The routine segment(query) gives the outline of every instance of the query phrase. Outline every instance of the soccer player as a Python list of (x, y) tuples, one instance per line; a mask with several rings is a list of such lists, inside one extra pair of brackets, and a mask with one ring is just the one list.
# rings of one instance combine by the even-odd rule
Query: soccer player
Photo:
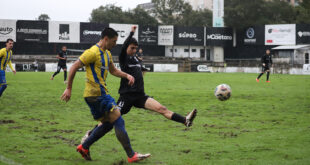
[(12, 54), (12, 50), (14, 42), (12, 39), (7, 39), (6, 43), (6, 47), (1, 49), (0, 52), (0, 85), (0, 98), (7, 87), (7, 85), (5, 75), (6, 66), (9, 65), (9, 66), (15, 75), (16, 73), (16, 72), (12, 66), (11, 62)]
[(66, 78), (67, 80), (67, 68), (66, 64), (67, 58), (67, 48), (66, 46), (62, 46), (62, 50), (60, 51), (56, 57), (58, 59), (59, 59), (58, 63), (57, 70), (52, 76), (50, 79), (53, 80), (55, 76), (59, 73), (62, 68), (64, 72), (64, 83), (67, 83)]
[(120, 109), (116, 105), (115, 101), (109, 94), (106, 84), (106, 80), (108, 72), (117, 77), (128, 79), (128, 85), (131, 86), (135, 81), (132, 76), (117, 69), (116, 68), (112, 60), (112, 56), (109, 50), (116, 45), (116, 43), (118, 36), (117, 32), (111, 28), (105, 28), (102, 32), (100, 41), (89, 49), (85, 51), (73, 65), (70, 70), (67, 87), (60, 99), (66, 101), (66, 102), (70, 100), (73, 81), (77, 70), (85, 65), (86, 71), (86, 81), (84, 93), (84, 98), (89, 107), (94, 119), (101, 122), (101, 125), (94, 129), (88, 138), (82, 144), (78, 145), (77, 150), (85, 160), (91, 160), (89, 149), (91, 145), (102, 137), (114, 127), (116, 136), (122, 145), (127, 154), (129, 163), (142, 160), (150, 156), (150, 154), (141, 154), (134, 152), (131, 146), (129, 138), (125, 128), (124, 120), (121, 116)]
[[(132, 86), (128, 84), (129, 81), (123, 77), (121, 80), (119, 91), (120, 96), (117, 103), (121, 110), (121, 115), (127, 114), (131, 110), (132, 106), (139, 108), (142, 108), (154, 111), (162, 115), (168, 119), (184, 124), (187, 128), (191, 126), (196, 115), (197, 111), (196, 109), (193, 110), (185, 117), (171, 111), (154, 99), (145, 94), (144, 89), (144, 84), (141, 67), (139, 61), (135, 55), (138, 45), (138, 43), (136, 39), (132, 37), (137, 27), (133, 26), (131, 32), (129, 36), (125, 41), (122, 47), (121, 53), (119, 57), (120, 66), (122, 71), (131, 75), (135, 78), (135, 82)], [(88, 139), (89, 134), (95, 129), (101, 125), (100, 124), (90, 131), (87, 131), (83, 138), (82, 137), (82, 142)]]
[(256, 80), (258, 83), (260, 78), (266, 71), (267, 73), (267, 78), (266, 82), (269, 83), (270, 67), (271, 67), (273, 63), (272, 62), (272, 58), (270, 52), (270, 51), (268, 48), (266, 51), (266, 54), (262, 56), (261, 60), (262, 64), (262, 71), (256, 79)]

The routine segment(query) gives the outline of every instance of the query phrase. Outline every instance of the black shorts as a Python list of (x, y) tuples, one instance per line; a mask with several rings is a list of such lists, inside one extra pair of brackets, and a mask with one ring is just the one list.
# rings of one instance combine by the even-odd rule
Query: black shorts
[(145, 105), (146, 101), (149, 97), (149, 96), (143, 93), (126, 93), (128, 94), (124, 94), (120, 95), (120, 96), (117, 102), (117, 106), (120, 108), (122, 116), (123, 114), (127, 114), (130, 111), (132, 106), (139, 108), (145, 108)]
[(58, 70), (63, 69), (67, 69), (67, 68), (66, 64), (58, 64), (57, 69)]
[(267, 65), (263, 66), (262, 67), (262, 72), (267, 72), (265, 71), (270, 70), (270, 67)]

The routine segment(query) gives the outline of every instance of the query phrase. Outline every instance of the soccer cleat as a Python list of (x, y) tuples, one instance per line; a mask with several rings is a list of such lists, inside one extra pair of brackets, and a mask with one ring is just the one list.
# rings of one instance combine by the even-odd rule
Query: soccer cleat
[(130, 158), (128, 156), (128, 163), (132, 163), (140, 161), (145, 159), (151, 156), (151, 154), (147, 153), (149, 154), (142, 154), (135, 152), (134, 156)]
[(50, 79), (50, 80), (54, 80), (54, 79), (53, 75)]
[(68, 81), (64, 81), (64, 84), (68, 84)]
[(270, 81), (265, 81), (268, 83), (270, 83)]
[(77, 147), (76, 151), (77, 149), (77, 152), (79, 152), (85, 160), (89, 160), (90, 162), (91, 158), (89, 150), (83, 148), (82, 144), (81, 144)]
[(84, 136), (83, 136), (81, 140), (81, 144), (83, 144), (88, 137), (90, 136), (91, 132), (91, 130), (88, 130)]
[(256, 78), (256, 81), (259, 82), (259, 80), (260, 79)]
[(194, 109), (186, 116), (186, 119), (185, 126), (188, 127), (192, 126), (194, 118), (196, 117), (197, 111), (198, 110)]

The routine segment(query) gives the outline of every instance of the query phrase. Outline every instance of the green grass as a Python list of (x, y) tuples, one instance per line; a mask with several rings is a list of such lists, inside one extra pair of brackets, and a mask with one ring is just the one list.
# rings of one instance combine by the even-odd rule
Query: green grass
[[(127, 131), (130, 137), (134, 150), (144, 153), (150, 152), (152, 157), (138, 164), (182, 165), (233, 164), (309, 164), (310, 160), (310, 76), (292, 75), (271, 75), (271, 83), (265, 83), (265, 74), (258, 84), (255, 80), (256, 74), (192, 73), (147, 73), (145, 77), (145, 89), (147, 94), (153, 97), (171, 110), (184, 115), (195, 107), (198, 109), (198, 115), (193, 126), (189, 130), (180, 124), (166, 119), (162, 116), (153, 112), (133, 108), (131, 112), (124, 116)], [(15, 76), (11, 73), (7, 73), (8, 88), (0, 99), (0, 164), (5, 164), (3, 157), (22, 164), (108, 164), (123, 164), (127, 157), (115, 135), (114, 130), (98, 141), (91, 147), (93, 162), (86, 162), (74, 149), (85, 132), (97, 123), (93, 120), (88, 107), (82, 97), (84, 86), (84, 73), (80, 72), (77, 75), (74, 83), (71, 102), (65, 103), (60, 101), (60, 97), (65, 88), (62, 72), (52, 81), (48, 80), (52, 73), (19, 73)], [(214, 88), (220, 83), (228, 83), (232, 89), (232, 96), (230, 100), (223, 102), (217, 100), (213, 94)], [(117, 100), (118, 96), (119, 79), (109, 75), (107, 84), (112, 96)]]

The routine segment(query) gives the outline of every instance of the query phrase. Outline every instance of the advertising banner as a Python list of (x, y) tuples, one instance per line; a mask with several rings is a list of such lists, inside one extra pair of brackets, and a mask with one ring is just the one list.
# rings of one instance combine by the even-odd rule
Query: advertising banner
[(158, 26), (158, 45), (167, 45), (165, 46), (173, 45), (174, 31), (174, 27), (171, 25), (167, 25), (169, 26)]
[(206, 45), (209, 46), (232, 46), (233, 42), (233, 32), (232, 28), (206, 28)]
[(296, 44), (310, 44), (310, 25), (305, 25), (297, 24), (296, 27)]
[(34, 21), (18, 20), (17, 23), (17, 42), (48, 42), (48, 21)]
[(14, 40), (15, 42), (16, 40), (16, 20), (10, 20), (0, 19), (0, 42), (6, 42), (7, 38), (8, 40), (9, 38)]
[(224, 13), (224, 0), (213, 0), (213, 27), (224, 27), (224, 19), (223, 21)]
[(177, 45), (187, 45), (200, 46), (204, 46), (204, 27), (175, 27), (174, 32), (174, 44)]
[(153, 26), (140, 26), (139, 29), (139, 44), (144, 45), (157, 45), (158, 41), (158, 28)]
[(264, 35), (265, 37), (264, 32), (265, 32), (264, 30), (264, 26), (252, 26), (254, 27), (249, 27), (244, 30), (243, 35), (243, 39), (244, 45), (264, 45)]
[(89, 23), (85, 23), (81, 22), (80, 25), (80, 43), (95, 43), (99, 41), (101, 37), (101, 33), (104, 28), (109, 27), (109, 25), (107, 24)]
[(139, 29), (138, 25), (128, 24), (115, 24), (111, 23), (110, 22), (109, 27), (112, 28), (118, 32), (118, 37), (117, 44), (123, 44), (126, 39), (129, 35), (131, 31), (132, 26), (137, 26), (136, 32), (135, 33), (133, 37), (138, 40), (138, 35)]
[(54, 43), (79, 43), (80, 41), (80, 23), (78, 22), (71, 22), (53, 21), (49, 21), (49, 29), (48, 38), (49, 42)]
[(296, 25), (294, 24), (283, 24), (281, 25), (265, 25), (265, 45), (295, 45), (296, 43)]

